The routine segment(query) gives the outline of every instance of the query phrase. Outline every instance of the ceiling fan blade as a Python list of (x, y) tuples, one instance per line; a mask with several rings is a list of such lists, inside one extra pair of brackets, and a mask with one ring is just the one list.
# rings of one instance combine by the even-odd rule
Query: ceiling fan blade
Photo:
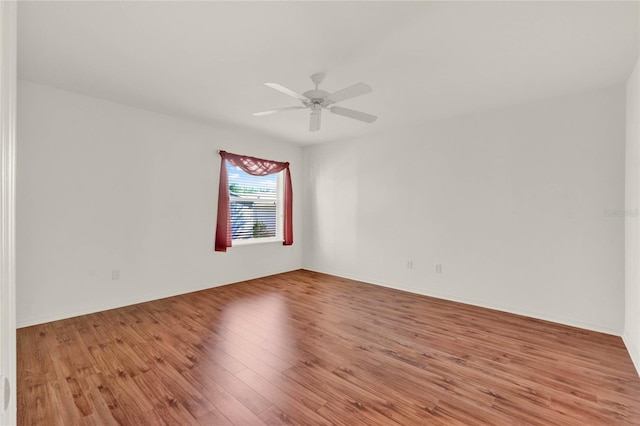
[(373, 123), (377, 118), (377, 116), (350, 109), (337, 106), (335, 106), (328, 108), (332, 113), (345, 116), (354, 119), (369, 123)]
[(308, 107), (302, 106), (294, 106), (290, 107), (287, 107), (270, 110), (258, 112), (254, 112), (253, 115), (256, 116), (261, 116), (268, 115), (280, 112), (292, 110), (306, 109)]
[(309, 99), (308, 98), (294, 91), (276, 83), (265, 83), (265, 85), (276, 90), (302, 101), (306, 101)]
[(338, 91), (331, 94), (326, 98), (329, 102), (334, 103), (368, 93), (372, 92), (372, 88), (364, 83), (358, 83)]
[(309, 130), (310, 132), (317, 131), (320, 129), (321, 118), (321, 114), (320, 111), (322, 110), (316, 110), (318, 111), (313, 111), (310, 116), (310, 121)]

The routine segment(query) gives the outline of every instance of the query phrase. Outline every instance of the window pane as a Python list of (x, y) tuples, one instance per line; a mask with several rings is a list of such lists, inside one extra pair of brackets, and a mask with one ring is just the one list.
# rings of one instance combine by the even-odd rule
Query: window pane
[(243, 201), (231, 201), (230, 206), (232, 235), (232, 239), (262, 238), (267, 237), (276, 237), (276, 206), (275, 202), (269, 203), (262, 203)]
[(277, 174), (262, 176), (251, 176), (238, 168), (227, 163), (227, 168), (229, 184), (231, 226), (232, 240), (275, 237), (279, 234), (278, 223), (278, 178)]

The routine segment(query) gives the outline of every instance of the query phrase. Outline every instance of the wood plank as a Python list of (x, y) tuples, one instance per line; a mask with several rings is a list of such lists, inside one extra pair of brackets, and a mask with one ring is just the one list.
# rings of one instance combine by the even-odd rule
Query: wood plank
[(204, 365), (195, 368), (190, 372), (193, 374), (202, 374), (219, 384), (222, 388), (240, 402), (252, 412), (257, 415), (270, 408), (272, 404), (260, 394), (247, 385), (230, 372), (223, 367), (212, 361)]
[(203, 395), (231, 422), (238, 425), (260, 425), (264, 423), (248, 408), (215, 381), (206, 376), (190, 371), (184, 371), (185, 379), (201, 389)]

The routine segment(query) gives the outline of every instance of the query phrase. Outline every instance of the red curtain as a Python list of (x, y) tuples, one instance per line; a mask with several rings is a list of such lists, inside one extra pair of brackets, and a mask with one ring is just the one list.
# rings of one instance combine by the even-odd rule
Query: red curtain
[(290, 171), (288, 162), (277, 162), (253, 157), (234, 154), (224, 151), (220, 151), (221, 160), (218, 204), (217, 223), (215, 245), (215, 251), (226, 252), (226, 249), (232, 245), (229, 204), (229, 190), (228, 179), (225, 161), (239, 168), (249, 174), (258, 176), (262, 176), (277, 173), (285, 169), (284, 213), (284, 225), (283, 229), (284, 239), (284, 245), (293, 245), (292, 192), (292, 187)]

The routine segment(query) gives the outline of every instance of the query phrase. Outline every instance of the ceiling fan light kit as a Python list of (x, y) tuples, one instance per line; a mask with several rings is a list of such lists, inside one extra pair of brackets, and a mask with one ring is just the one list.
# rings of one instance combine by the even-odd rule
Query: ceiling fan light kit
[(324, 80), (325, 73), (316, 73), (311, 76), (311, 80), (315, 85), (315, 89), (310, 90), (300, 94), (276, 83), (265, 83), (265, 85), (273, 89), (281, 92), (302, 102), (303, 106), (293, 106), (258, 112), (253, 113), (254, 116), (259, 116), (293, 110), (304, 109), (311, 109), (310, 118), (309, 131), (316, 131), (320, 129), (321, 117), (322, 109), (327, 109), (332, 113), (368, 123), (372, 123), (377, 120), (377, 116), (346, 108), (333, 105), (336, 103), (344, 100), (363, 95), (372, 91), (371, 87), (364, 83), (358, 83), (333, 93), (318, 89), (318, 85)]

